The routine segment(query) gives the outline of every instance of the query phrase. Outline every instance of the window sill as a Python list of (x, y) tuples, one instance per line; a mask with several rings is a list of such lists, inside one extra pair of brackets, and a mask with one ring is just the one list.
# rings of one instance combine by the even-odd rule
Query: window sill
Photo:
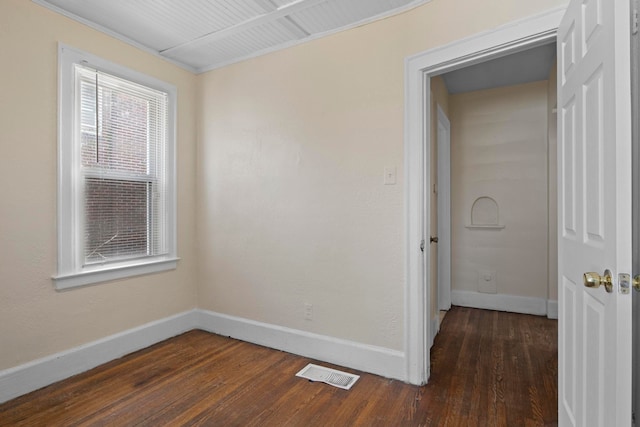
[(140, 262), (123, 265), (105, 267), (93, 270), (76, 273), (54, 276), (52, 279), (57, 290), (61, 290), (104, 282), (119, 279), (171, 270), (176, 269), (179, 258), (164, 258), (157, 260)]

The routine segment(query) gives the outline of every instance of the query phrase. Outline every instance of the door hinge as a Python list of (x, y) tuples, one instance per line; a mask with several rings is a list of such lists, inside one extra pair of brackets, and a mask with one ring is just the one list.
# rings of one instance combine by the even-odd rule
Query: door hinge
[(425, 239), (422, 239), (420, 245), (420, 249), (423, 253), (424, 252), (425, 244)]
[(639, 27), (639, 16), (638, 9), (634, 8), (632, 15), (632, 35), (636, 35), (638, 33)]

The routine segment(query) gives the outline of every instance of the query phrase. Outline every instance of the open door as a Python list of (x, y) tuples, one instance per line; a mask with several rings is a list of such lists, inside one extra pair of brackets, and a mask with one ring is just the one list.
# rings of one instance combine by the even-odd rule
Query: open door
[(631, 221), (632, 216), (631, 169), (630, 37), (630, 17), (628, 0), (572, 0), (558, 30), (558, 189), (559, 231), (559, 426), (630, 426), (632, 421), (631, 408), (631, 320), (631, 298), (628, 285), (632, 259)]
[(437, 109), (437, 180), (438, 184), (437, 195), (438, 199), (437, 208), (438, 247), (437, 262), (438, 310), (449, 310), (451, 305), (451, 198), (450, 171), (451, 167), (450, 152), (450, 121), (438, 104)]

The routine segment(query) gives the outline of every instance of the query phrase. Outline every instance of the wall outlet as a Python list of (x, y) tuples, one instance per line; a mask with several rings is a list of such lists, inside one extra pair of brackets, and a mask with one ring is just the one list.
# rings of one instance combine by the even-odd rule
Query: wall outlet
[(478, 292), (485, 293), (496, 294), (497, 292), (496, 272), (488, 270), (479, 270), (478, 273)]
[(304, 306), (304, 318), (307, 320), (312, 320), (313, 318), (313, 305), (308, 303), (305, 303)]

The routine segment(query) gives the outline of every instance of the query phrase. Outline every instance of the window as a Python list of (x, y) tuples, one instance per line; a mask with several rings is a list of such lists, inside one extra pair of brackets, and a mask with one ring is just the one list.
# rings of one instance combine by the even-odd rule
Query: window
[(174, 142), (176, 90), (173, 86), (61, 44), (59, 48), (59, 116), (58, 215), (58, 274), (54, 279), (58, 289), (89, 284), (119, 278), (176, 268), (175, 209), (175, 179)]

